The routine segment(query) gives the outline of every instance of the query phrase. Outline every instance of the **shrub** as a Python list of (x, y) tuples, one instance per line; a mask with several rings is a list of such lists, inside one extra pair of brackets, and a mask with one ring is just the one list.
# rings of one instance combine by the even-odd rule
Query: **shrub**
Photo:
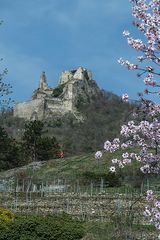
[(107, 182), (108, 180), (109, 187), (117, 187), (121, 186), (120, 176), (117, 174), (109, 172), (106, 177)]
[(60, 216), (25, 216), (18, 217), (11, 223), (7, 225), (7, 228), (3, 228), (0, 232), (0, 240), (18, 240), (16, 239), (25, 240), (76, 240), (81, 239), (84, 235), (84, 229), (82, 224), (78, 221), (73, 219), (67, 215), (64, 215)]
[(63, 92), (64, 86), (66, 85), (62, 84), (60, 85), (53, 90), (52, 96), (55, 97), (55, 98), (60, 96)]
[(100, 173), (87, 171), (83, 173), (84, 181), (90, 183), (88, 182), (92, 181), (96, 183), (99, 183), (100, 184), (102, 178), (104, 180), (104, 184), (106, 184), (106, 186), (111, 187), (119, 187), (121, 184), (121, 182), (119, 174), (111, 173), (112, 172), (104, 173)]
[(0, 208), (0, 224), (3, 224), (8, 223), (12, 221), (13, 221), (14, 217), (14, 214), (10, 211), (9, 210), (4, 208)]

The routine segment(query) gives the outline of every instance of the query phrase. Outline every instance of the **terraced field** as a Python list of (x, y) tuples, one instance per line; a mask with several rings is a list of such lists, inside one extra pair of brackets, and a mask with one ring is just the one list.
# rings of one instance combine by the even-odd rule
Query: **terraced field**
[(35, 162), (23, 167), (4, 172), (0, 176), (1, 180), (0, 185), (0, 206), (8, 208), (19, 214), (58, 214), (64, 212), (83, 221), (86, 227), (86, 235), (85, 240), (91, 240), (134, 239), (142, 239), (149, 240), (156, 239), (154, 228), (147, 223), (143, 216), (143, 211), (145, 204), (145, 192), (150, 184), (156, 186), (159, 179), (154, 179), (150, 180), (142, 178), (139, 174), (139, 167), (137, 163), (118, 172), (116, 177), (120, 180), (120, 185), (115, 180), (114, 187), (109, 186), (108, 175), (113, 179), (115, 175), (110, 176), (109, 171), (110, 163), (112, 158), (120, 158), (121, 152), (113, 153), (105, 153), (103, 159), (98, 161), (94, 159), (94, 153), (86, 155), (76, 156), (68, 158), (56, 159), (45, 162)]

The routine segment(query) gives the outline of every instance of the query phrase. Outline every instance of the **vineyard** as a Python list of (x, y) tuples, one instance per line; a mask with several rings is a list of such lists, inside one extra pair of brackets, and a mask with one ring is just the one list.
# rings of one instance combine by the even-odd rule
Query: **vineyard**
[[(106, 154), (102, 160), (98, 162), (94, 159), (93, 154), (90, 154), (82, 156), (76, 156), (68, 158), (53, 160), (46, 162), (34, 162), (24, 167), (11, 170), (5, 172), (1, 172), (0, 185), (0, 207), (6, 208), (19, 215), (29, 216), (33, 214), (43, 216), (48, 215), (57, 215), (65, 213), (85, 223), (86, 233), (87, 231), (85, 240), (136, 239), (155, 239), (155, 235), (154, 227), (150, 226), (143, 215), (145, 204), (146, 190), (149, 189), (151, 184), (153, 189), (158, 193), (159, 189), (159, 179), (154, 178), (153, 180), (141, 179), (138, 173), (138, 169), (137, 164), (116, 175), (108, 175), (109, 164), (112, 154)], [(115, 157), (120, 155), (119, 151)]]
[[(144, 192), (145, 190), (143, 185), (140, 189), (132, 189), (128, 187), (110, 188), (105, 185), (102, 178), (97, 181), (84, 184), (84, 181), (79, 179), (75, 180), (66, 178), (57, 178), (45, 180), (34, 178), (35, 179), (23, 178), (13, 178), (9, 180), (1, 179), (0, 186), (0, 206), (9, 209), (13, 212), (23, 215), (30, 215), (34, 214), (38, 215), (42, 215), (66, 213), (87, 223), (87, 226), (93, 226), (93, 224), (99, 224), (100, 229), (103, 225), (107, 231), (106, 223), (108, 227), (112, 224), (121, 236), (127, 234), (125, 239), (142, 239), (143, 234), (146, 240), (146, 229), (142, 229), (147, 226), (146, 221), (143, 215), (145, 200)], [(128, 238), (128, 234), (131, 234), (131, 229), (138, 225), (143, 227), (141, 229), (135, 230), (138, 238)], [(127, 226), (128, 231), (122, 234), (124, 226)], [(148, 239), (152, 239), (150, 234)]]

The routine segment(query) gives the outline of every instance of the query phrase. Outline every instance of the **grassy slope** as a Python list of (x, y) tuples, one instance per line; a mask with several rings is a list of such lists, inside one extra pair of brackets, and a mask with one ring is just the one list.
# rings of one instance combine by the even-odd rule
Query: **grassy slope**
[[(70, 157), (66, 158), (49, 160), (50, 161), (45, 162), (42, 165), (39, 169), (33, 169), (33, 167), (27, 166), (24, 168), (26, 172), (27, 175), (33, 176), (41, 178), (45, 178), (57, 176), (70, 177), (75, 178), (79, 177), (83, 177), (86, 172), (88, 173), (88, 172), (94, 175), (103, 175), (108, 173), (109, 172), (109, 168), (111, 165), (111, 160), (112, 158), (116, 158), (121, 159), (121, 157), (122, 151), (118, 151), (114, 153), (106, 153), (104, 154), (102, 159), (98, 161), (94, 157), (94, 153), (83, 155)], [(123, 171), (124, 174), (128, 173), (129, 170), (133, 175), (137, 168), (136, 166), (137, 164), (132, 165), (132, 166), (124, 168)], [(132, 152), (131, 148), (129, 151)], [(23, 170), (18, 170), (21, 171)]]
[[(105, 153), (102, 159), (98, 162), (94, 157), (94, 153), (79, 156), (75, 156), (67, 158), (59, 159), (54, 159), (43, 163), (39, 169), (34, 169), (29, 165), (22, 168), (18, 169), (17, 174), (24, 171), (30, 176), (34, 176), (40, 178), (51, 178), (57, 176), (70, 177), (74, 178), (81, 177), (86, 172), (90, 172), (96, 174), (104, 174), (108, 172), (111, 165), (111, 159), (116, 158), (121, 159), (122, 151), (118, 151), (114, 153)], [(125, 236), (143, 236), (143, 239), (150, 240), (155, 239), (153, 235), (155, 230), (150, 226), (146, 226), (138, 225), (138, 229), (133, 224), (132, 228), (126, 228), (118, 219), (114, 226), (114, 224), (90, 222), (86, 222), (85, 224), (87, 235), (84, 239), (87, 240), (107, 240), (118, 239), (120, 240), (125, 239), (129, 239)], [(135, 173), (138, 168), (137, 163), (123, 169), (123, 174), (129, 174), (129, 171)], [(11, 173), (15, 172), (15, 170), (10, 170)], [(132, 152), (131, 148), (128, 152)], [(139, 238), (132, 238), (135, 239), (141, 239)]]
[[(86, 155), (75, 156), (64, 158), (55, 159), (43, 162), (36, 162), (20, 168), (9, 170), (5, 172), (0, 172), (0, 177), (5, 177), (16, 176), (14, 175), (21, 177), (32, 177), (43, 178), (64, 177), (73, 178), (82, 177), (82, 178), (89, 173), (89, 175), (96, 176), (102, 176), (108, 173), (109, 172), (109, 168), (111, 165), (111, 159), (115, 158), (120, 159), (122, 158), (122, 151), (119, 150), (114, 153), (110, 153), (106, 152), (103, 156), (103, 158), (99, 160), (99, 161), (95, 159), (94, 154), (96, 153), (84, 154)], [(137, 175), (138, 163), (136, 162), (130, 166), (126, 167), (125, 168), (120, 170), (123, 176), (129, 175), (135, 176)], [(133, 150), (128, 148), (127, 152), (132, 152)]]

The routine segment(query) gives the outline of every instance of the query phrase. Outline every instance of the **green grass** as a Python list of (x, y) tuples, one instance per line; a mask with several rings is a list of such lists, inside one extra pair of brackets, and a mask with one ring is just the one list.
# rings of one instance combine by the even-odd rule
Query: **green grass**
[(154, 227), (150, 225), (140, 225), (142, 224), (129, 226), (127, 224), (123, 224), (123, 225), (119, 222), (112, 223), (112, 222), (105, 223), (101, 222), (87, 222), (86, 225), (86, 230), (87, 234), (85, 239), (88, 240), (121, 240), (136, 239), (151, 240), (156, 239), (156, 232)]
[[(94, 155), (95, 153), (86, 154), (82, 155), (63, 158), (55, 159), (44, 162), (39, 169), (35, 169), (31, 166), (27, 166), (21, 170), (21, 168), (16, 172), (13, 168), (12, 174), (20, 178), (26, 177), (38, 178), (36, 179), (52, 180), (58, 178), (69, 179), (74, 181), (78, 179), (82, 180), (84, 185), (87, 181), (89, 182), (97, 179), (104, 178), (108, 175), (111, 164), (111, 160), (114, 158), (121, 159), (123, 151), (120, 150), (113, 153), (107, 153), (109, 152), (104, 153), (103, 157), (99, 161), (95, 159)], [(143, 179), (146, 184), (146, 180), (143, 176), (139, 169), (140, 167), (140, 163), (135, 161), (134, 163), (129, 166), (123, 167), (125, 168), (117, 170), (116, 176), (119, 180), (125, 187), (117, 188), (117, 191), (126, 192), (126, 186), (127, 188), (127, 192), (131, 190), (130, 188), (140, 188)], [(154, 176), (154, 181), (152, 185), (156, 186), (159, 181), (159, 177), (155, 178)], [(135, 150), (135, 149), (129, 148), (124, 151), (130, 152), (135, 152)], [(6, 173), (1, 173), (2, 178)], [(112, 191), (112, 189), (108, 189), (108, 191)], [(136, 152), (139, 150), (136, 148)], [(114, 190), (115, 193), (115, 187)], [(119, 185), (114, 185), (117, 186)]]
[[(118, 151), (114, 153), (105, 153), (102, 159), (98, 161), (94, 157), (94, 153), (71, 157), (59, 159), (54, 159), (47, 162), (38, 170), (31, 171), (27, 172), (34, 176), (39, 177), (51, 177), (56, 176), (71, 177), (78, 177), (83, 176), (86, 172), (90, 172), (94, 174), (101, 175), (105, 174), (109, 172), (109, 168), (111, 165), (111, 160), (112, 158), (116, 158), (121, 159), (121, 157), (122, 151)], [(137, 169), (137, 164), (134, 164), (134, 166), (129, 167), (131, 172), (134, 174), (134, 171), (138, 170)], [(122, 170), (124, 174), (128, 173), (128, 167)], [(130, 148), (129, 151), (131, 151)]]
[[(65, 178), (72, 179), (73, 189), (76, 184), (76, 180), (82, 179), (84, 184), (85, 185), (88, 176), (89, 180), (92, 177), (96, 179), (98, 177), (103, 176), (109, 173), (109, 168), (111, 165), (111, 159), (116, 158), (121, 160), (122, 151), (118, 151), (114, 153), (105, 153), (102, 159), (98, 161), (94, 157), (94, 153), (87, 154), (83, 155), (59, 159), (54, 159), (46, 162), (38, 169), (33, 170), (32, 168), (28, 167), (25, 171), (26, 176), (39, 179), (43, 179), (47, 181), (47, 179), (52, 179), (60, 177)], [(108, 222), (88, 222), (84, 223), (87, 232), (86, 236), (83, 240), (114, 240), (118, 239), (121, 240), (134, 239), (149, 240), (156, 239), (154, 235), (155, 230), (153, 226), (148, 225), (134, 224), (131, 226), (127, 224), (123, 224), (123, 217), (121, 221), (116, 215), (116, 219), (108, 220)], [(123, 183), (121, 187), (107, 188), (107, 193), (111, 194), (119, 193), (128, 196), (128, 194), (138, 193), (139, 194), (141, 190), (139, 184), (139, 188), (137, 188), (139, 183), (137, 180), (139, 176), (143, 178), (139, 170), (139, 163), (135, 162), (130, 166), (125, 167), (125, 168), (118, 171), (118, 173)], [(156, 179), (155, 176), (152, 182), (152, 190), (156, 185), (158, 190), (160, 186), (156, 183), (160, 181), (158, 175)], [(135, 152), (131, 149), (125, 150), (129, 152)], [(80, 186), (83, 193), (84, 192), (87, 191), (81, 188), (85, 186)], [(142, 179), (140, 177), (140, 182), (141, 184)], [(24, 170), (18, 170), (23, 172)], [(138, 152), (138, 148), (136, 151)]]
[[(109, 173), (109, 169), (111, 165), (111, 160), (114, 158), (121, 159), (123, 151), (120, 150), (113, 153), (107, 153), (109, 152), (104, 153), (103, 157), (99, 161), (95, 159), (94, 154), (96, 153), (93, 153), (82, 155), (63, 158), (55, 159), (47, 161), (38, 169), (34, 169), (30, 167), (26, 168), (25, 172), (25, 176), (34, 178), (47, 180), (51, 180), (59, 178), (68, 179), (75, 183), (76, 180), (81, 180), (81, 184), (85, 184), (89, 183), (93, 180), (99, 179), (105, 177)], [(145, 184), (143, 191), (145, 191), (149, 186), (147, 186), (147, 179), (140, 171), (140, 163), (136, 161), (134, 163), (121, 169), (117, 170), (116, 176), (119, 180), (122, 186), (115, 189), (109, 188), (108, 187), (107, 192), (115, 192), (115, 190), (120, 193), (129, 193), (137, 191), (141, 192), (141, 186), (142, 180)], [(154, 190), (158, 190), (158, 188), (156, 189), (153, 186), (157, 186), (157, 183), (159, 183), (159, 176), (155, 177), (151, 180), (149, 180), (150, 185), (152, 185), (152, 189)], [(135, 150), (131, 148), (124, 151), (130, 152), (138, 152), (138, 149)]]

